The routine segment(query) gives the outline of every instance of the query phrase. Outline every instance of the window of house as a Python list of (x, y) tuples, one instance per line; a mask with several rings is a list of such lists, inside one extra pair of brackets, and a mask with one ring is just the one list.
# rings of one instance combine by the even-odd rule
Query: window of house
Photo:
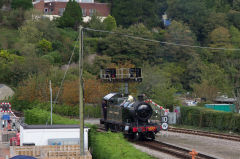
[(86, 9), (83, 8), (82, 11), (82, 16), (86, 16)]
[(96, 13), (96, 9), (89, 9), (89, 13), (91, 17), (92, 16)]
[(44, 8), (44, 13), (48, 13), (48, 8)]

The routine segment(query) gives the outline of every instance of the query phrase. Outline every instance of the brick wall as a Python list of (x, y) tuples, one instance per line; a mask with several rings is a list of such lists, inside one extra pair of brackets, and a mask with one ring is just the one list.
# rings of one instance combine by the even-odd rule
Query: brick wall
[(39, 2), (33, 2), (36, 4), (33, 4), (35, 9), (39, 10), (40, 11), (44, 12), (44, 1), (42, 0)]

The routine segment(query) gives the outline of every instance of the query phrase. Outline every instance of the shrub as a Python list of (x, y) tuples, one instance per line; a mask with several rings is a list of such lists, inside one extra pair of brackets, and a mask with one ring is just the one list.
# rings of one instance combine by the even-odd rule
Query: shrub
[(180, 123), (184, 125), (188, 125), (200, 127), (207, 127), (214, 128), (220, 130), (229, 130), (237, 132), (240, 132), (240, 115), (238, 114), (231, 113), (227, 112), (216, 111), (211, 109), (207, 109), (202, 107), (187, 107), (183, 106), (182, 108), (181, 106), (181, 119)]
[[(24, 111), (25, 121), (25, 123), (30, 124), (50, 124), (50, 112), (48, 111), (37, 108), (32, 108), (34, 109)], [(75, 120), (72, 120), (68, 118), (57, 115), (53, 113), (53, 124), (79, 124), (79, 121)]]

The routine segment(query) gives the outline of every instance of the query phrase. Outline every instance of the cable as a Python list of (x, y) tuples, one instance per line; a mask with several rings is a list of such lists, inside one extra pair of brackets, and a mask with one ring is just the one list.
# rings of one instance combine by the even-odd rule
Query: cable
[(100, 32), (106, 33), (115, 34), (122, 36), (124, 36), (130, 38), (141, 40), (153, 42), (158, 43), (169, 45), (171, 45), (183, 47), (198, 48), (203, 49), (218, 50), (236, 51), (240, 51), (240, 49), (239, 48), (235, 49), (224, 48), (220, 48), (206, 47), (198, 46), (183, 44), (179, 44), (170, 42), (160, 41), (152, 39), (148, 39), (146, 38), (140, 37), (124, 34), (119, 33), (110, 31), (103, 30), (99, 30), (90, 28), (82, 28), (89, 31)]
[[(68, 63), (67, 68), (65, 72), (62, 80), (60, 86), (59, 90), (55, 99), (53, 103), (56, 104), (57, 101), (61, 90), (63, 84), (67, 73), (71, 62), (72, 60), (72, 58), (74, 54), (77, 43), (78, 42), (76, 42), (74, 46), (74, 48), (72, 52), (71, 56)], [(78, 35), (77, 41), (79, 40), (79, 36)]]

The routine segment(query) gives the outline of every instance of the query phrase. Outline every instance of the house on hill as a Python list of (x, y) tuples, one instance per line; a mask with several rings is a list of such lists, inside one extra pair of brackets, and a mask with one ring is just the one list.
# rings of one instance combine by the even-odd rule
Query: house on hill
[[(92, 15), (96, 14), (102, 20), (104, 20), (110, 13), (110, 4), (108, 3), (102, 3), (94, 2), (94, 0), (76, 0), (76, 2), (78, 2), (82, 10), (83, 20), (83, 22), (87, 22), (90, 20)], [(34, 8), (40, 11), (45, 15), (43, 16), (50, 18), (50, 20), (54, 20), (52, 19), (62, 16), (66, 6), (69, 0), (37, 0), (33, 2), (33, 4)]]

